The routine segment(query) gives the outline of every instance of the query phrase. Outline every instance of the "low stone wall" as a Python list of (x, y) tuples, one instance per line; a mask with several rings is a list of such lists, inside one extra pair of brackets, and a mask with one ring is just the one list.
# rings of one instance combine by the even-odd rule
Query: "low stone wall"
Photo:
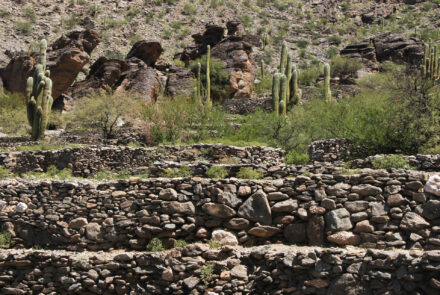
[[(427, 155), (417, 154), (419, 155), (402, 156), (408, 160), (409, 164), (415, 169), (423, 171), (440, 172), (440, 155)], [(350, 166), (353, 168), (373, 168), (373, 160), (379, 157), (387, 157), (392, 155), (374, 155), (376, 156), (371, 156), (364, 159), (357, 159), (350, 162)]]
[(67, 148), (56, 150), (13, 152), (0, 152), (0, 165), (3, 165), (12, 171), (18, 173), (33, 171), (39, 172), (47, 170), (50, 165), (55, 165), (58, 169), (71, 168), (74, 175), (86, 177), (89, 175), (105, 169), (112, 170), (118, 170), (140, 168), (150, 166), (159, 161), (193, 162), (196, 161), (207, 161), (213, 163), (219, 163), (226, 162), (247, 164), (280, 163), (284, 162), (284, 150), (258, 146), (246, 147), (237, 147), (218, 144), (198, 144), (200, 145), (180, 146), (162, 146), (154, 148), (137, 148), (112, 146), (102, 147), (89, 147)]
[(27, 247), (38, 245), (48, 248), (64, 248), (69, 250), (122, 248), (129, 249), (143, 249), (152, 237), (162, 238), (166, 245), (173, 245), (176, 239), (194, 241), (214, 239), (229, 243), (249, 246), (280, 242), (307, 245), (356, 245), (368, 248), (381, 248), (440, 249), (440, 200), (424, 191), (427, 175), (414, 172), (368, 171), (360, 175), (345, 176), (339, 175), (315, 175), (311, 177), (299, 176), (294, 179), (281, 179), (270, 181), (242, 181), (235, 179), (140, 179), (136, 178), (111, 182), (64, 182), (52, 181), (30, 182), (19, 180), (4, 181), (0, 183), (0, 198), (3, 202), (0, 214), (0, 225), (15, 236), (16, 247)]
[(314, 161), (321, 162), (330, 162), (343, 161), (350, 156), (351, 152), (351, 146), (346, 139), (325, 139), (321, 140), (315, 141), (310, 144), (308, 148), (309, 157), (309, 161), (314, 162)]
[(298, 248), (275, 245), (244, 249), (236, 249), (229, 247), (218, 249), (211, 249), (205, 244), (193, 244), (165, 252), (150, 253), (140, 252), (94, 253), (75, 253), (63, 251), (1, 251), (0, 256), (0, 294), (208, 294), (212, 295), (227, 294), (317, 294), (348, 295), (371, 294), (440, 294), (440, 251), (430, 251), (423, 253), (419, 251), (382, 251), (351, 249), (347, 250)]

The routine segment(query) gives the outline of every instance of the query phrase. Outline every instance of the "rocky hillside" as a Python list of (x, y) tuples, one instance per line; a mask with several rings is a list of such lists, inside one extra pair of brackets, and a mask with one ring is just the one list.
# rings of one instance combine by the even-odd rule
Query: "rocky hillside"
[(385, 1), (351, 1), (319, 0), (313, 1), (273, 0), (269, 1), (253, 0), (235, 1), (215, 0), (206, 1), (185, 0), (181, 1), (171, 0), (94, 1), (90, 0), (40, 1), (4, 0), (0, 9), (0, 41), (0, 67), (4, 67), (16, 51), (32, 51), (36, 49), (40, 38), (45, 37), (51, 43), (67, 32), (86, 28), (96, 30), (102, 40), (92, 55), (92, 62), (100, 56), (123, 58), (134, 43), (142, 39), (159, 39), (164, 47), (163, 59), (171, 61), (174, 55), (193, 42), (190, 35), (201, 32), (208, 23), (224, 26), (227, 21), (239, 19), (243, 22), (246, 32), (262, 37), (267, 35), (267, 46), (256, 50), (256, 59), (265, 58), (266, 63), (276, 63), (281, 40), (286, 40), (294, 53), (296, 60), (301, 63), (324, 59), (347, 44), (359, 41), (381, 32), (389, 31), (401, 33), (405, 36), (416, 35), (424, 39), (437, 37), (438, 33), (432, 30), (438, 23), (437, 17), (439, 10), (437, 1)]

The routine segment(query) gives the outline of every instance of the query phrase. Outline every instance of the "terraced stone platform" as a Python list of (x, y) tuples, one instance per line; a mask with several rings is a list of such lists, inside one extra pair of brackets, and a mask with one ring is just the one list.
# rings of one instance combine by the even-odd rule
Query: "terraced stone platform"
[[(342, 175), (340, 167), (327, 163), (299, 166), (285, 165), (283, 150), (260, 147), (235, 147), (219, 145), (193, 145), (152, 149), (121, 147), (87, 147), (35, 152), (0, 152), (0, 161), (17, 173), (41, 171), (54, 164), (60, 169), (71, 168), (77, 176), (87, 176), (101, 170), (144, 169), (149, 168), (151, 176), (160, 175), (161, 169), (189, 167), (193, 174), (207, 177), (206, 170), (212, 166), (223, 166), (230, 172), (227, 179), (216, 179), (196, 177), (176, 178), (133, 178), (104, 181), (89, 179), (58, 180), (52, 179), (28, 180), (19, 178), (0, 180), (0, 233), (12, 236), (11, 242), (0, 253), (0, 294), (309, 294), (440, 294), (440, 198), (424, 190), (430, 174), (420, 171), (362, 169), (351, 175)], [(242, 166), (263, 172), (264, 180), (246, 180), (233, 177)], [(146, 247), (154, 238), (159, 239), (167, 251), (147, 252)], [(176, 242), (189, 244), (175, 249)]]
[(191, 244), (181, 248), (177, 248), (164, 252), (86, 252), (15, 250), (5, 250), (0, 253), (0, 286), (2, 294), (212, 294), (330, 294), (334, 295), (385, 294), (437, 294), (440, 290), (440, 251), (407, 251), (403, 250), (385, 251), (359, 249), (317, 248), (273, 245), (250, 248), (236, 248), (228, 246), (213, 250), (207, 244)]

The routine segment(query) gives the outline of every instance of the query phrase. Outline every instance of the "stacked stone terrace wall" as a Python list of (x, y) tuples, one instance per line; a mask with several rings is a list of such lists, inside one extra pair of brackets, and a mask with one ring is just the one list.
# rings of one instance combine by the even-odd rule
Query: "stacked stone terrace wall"
[[(277, 245), (265, 246), (247, 249), (235, 249), (231, 248), (211, 249), (207, 245), (194, 244), (166, 252), (154, 253), (136, 252), (104, 253), (98, 257), (93, 253), (74, 253), (62, 251), (3, 251), (0, 255), (0, 291), (4, 294), (194, 294), (310, 294), (354, 295), (385, 294), (438, 294), (440, 289), (440, 251), (423, 252), (358, 250), (296, 248)], [(212, 270), (212, 277), (208, 280), (200, 273), (209, 266)]]
[[(157, 253), (134, 252), (102, 253), (99, 257), (94, 253), (76, 253), (61, 251), (1, 251), (0, 256), (0, 293), (5, 294), (212, 294), (312, 294), (353, 295), (388, 294), (440, 294), (440, 251), (423, 252), (358, 250), (297, 248), (275, 245), (244, 249), (236, 249), (229, 247), (214, 250), (203, 244), (193, 244), (184, 247)], [(202, 270), (206, 274), (208, 268), (212, 270), (212, 277), (202, 276)]]
[[(242, 181), (235, 179), (220, 180), (195, 178), (175, 179), (134, 179), (109, 182), (65, 182), (51, 181), (29, 182), (21, 180), (2, 181), (0, 185), (1, 214), (0, 225), (15, 236), (16, 247), (42, 246), (47, 248), (76, 250), (87, 249), (92, 250), (116, 248), (133, 249), (143, 249), (153, 236), (163, 239), (166, 245), (172, 245), (177, 238), (189, 241), (207, 240), (214, 238), (230, 244), (239, 244), (247, 246), (281, 242), (290, 244), (332, 246), (351, 245), (372, 248), (440, 249), (440, 200), (424, 191), (427, 175), (423, 173), (399, 171), (393, 172), (367, 170), (364, 174), (350, 176), (328, 175), (299, 176), (294, 179), (281, 179), (270, 181)], [(26, 211), (15, 209), (19, 201), (28, 205)]]
[(50, 165), (54, 165), (59, 169), (67, 168), (72, 169), (74, 175), (87, 177), (89, 175), (105, 169), (114, 170), (133, 169), (133, 167), (141, 168), (151, 166), (156, 162), (169, 161), (184, 162), (205, 161), (212, 163), (220, 163), (223, 161), (230, 161), (243, 164), (282, 163), (284, 160), (284, 150), (258, 146), (248, 147), (237, 147), (222, 145), (199, 144), (201, 145), (179, 146), (162, 146), (155, 148), (139, 148), (110, 146), (104, 147), (89, 147), (67, 148), (55, 150), (13, 152), (0, 152), (0, 165), (4, 165), (12, 171), (18, 173), (33, 171), (41, 172), (46, 170)]

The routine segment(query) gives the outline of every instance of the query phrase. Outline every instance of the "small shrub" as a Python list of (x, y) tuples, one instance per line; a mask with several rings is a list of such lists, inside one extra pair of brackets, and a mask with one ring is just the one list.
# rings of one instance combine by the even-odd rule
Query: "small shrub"
[(212, 166), (206, 171), (206, 175), (210, 178), (223, 178), (227, 177), (229, 173), (228, 172), (226, 168), (222, 166)]
[(356, 75), (357, 71), (361, 69), (362, 68), (362, 64), (356, 60), (339, 56), (335, 56), (331, 61), (331, 75), (335, 77), (351, 76), (352, 77)]
[(147, 251), (152, 252), (156, 252), (163, 251), (165, 250), (162, 244), (162, 241), (158, 238), (152, 238), (148, 244), (147, 243), (146, 249)]
[(4, 179), (10, 176), (11, 174), (9, 170), (7, 168), (0, 166), (0, 179)]
[(340, 36), (336, 35), (328, 37), (328, 41), (332, 44), (338, 45), (341, 44), (342, 40), (342, 38)]
[(114, 178), (114, 173), (111, 171), (107, 170), (103, 170), (98, 172), (97, 173), (93, 178), (97, 180), (109, 180), (113, 178)]
[(18, 22), (16, 23), (16, 27), (18, 31), (24, 34), (28, 34), (33, 31), (32, 27), (32, 23), (28, 21), (24, 21), (26, 22)]
[(300, 153), (294, 150), (291, 151), (286, 154), (286, 163), (289, 164), (294, 164), (299, 165), (308, 163), (309, 157), (307, 153)]
[(170, 178), (189, 177), (193, 176), (190, 168), (186, 166), (187, 167), (175, 168), (169, 168), (164, 171), (162, 175), (163, 177)]
[(11, 234), (6, 232), (2, 232), (1, 234), (0, 232), (0, 248), (7, 248), (11, 246), (13, 246), (12, 236)]
[(55, 178), (63, 180), (68, 179), (73, 177), (71, 169), (66, 168), (61, 170), (60, 170), (54, 165), (50, 165), (47, 170), (45, 174), (45, 176), (46, 176), (50, 178)]
[(211, 240), (208, 241), (208, 243), (210, 247), (210, 248), (215, 249), (217, 249), (221, 247), (221, 244), (217, 241), (211, 239)]
[(376, 169), (387, 169), (391, 168), (400, 169), (414, 169), (409, 165), (409, 160), (402, 155), (396, 154), (397, 155), (393, 155), (381, 157), (376, 158), (372, 160), (373, 168)]
[(297, 42), (297, 47), (303, 49), (307, 48), (307, 47), (309, 44), (310, 43), (306, 40), (300, 40), (298, 41)]
[[(212, 98), (215, 100), (221, 100), (226, 98), (226, 91), (228, 87), (229, 81), (229, 76), (225, 68), (225, 63), (221, 61), (216, 60), (215, 58), (211, 58), (210, 67), (211, 91)], [(200, 63), (201, 65), (201, 74), (202, 88), (204, 88), (206, 84), (206, 55), (205, 55), (190, 64), (191, 71), (197, 76), (197, 64)], [(206, 89), (201, 89), (204, 91)]]
[(184, 240), (177, 240), (174, 244), (174, 248), (181, 247), (185, 247), (187, 244), (188, 243)]
[(237, 178), (244, 179), (262, 179), (264, 175), (263, 173), (254, 169), (245, 167), (242, 167), (237, 174)]
[(184, 6), (183, 10), (183, 14), (186, 15), (192, 15), (196, 14), (198, 9), (197, 10), (197, 6), (189, 3), (186, 3)]
[(207, 287), (212, 280), (214, 273), (214, 268), (211, 266), (213, 265), (207, 265), (203, 267), (202, 268), (200, 272), (200, 278)]
[(313, 66), (306, 69), (301, 69), (299, 72), (298, 78), (300, 85), (309, 86), (311, 86), (315, 84), (317, 80), (321, 73), (319, 66)]

